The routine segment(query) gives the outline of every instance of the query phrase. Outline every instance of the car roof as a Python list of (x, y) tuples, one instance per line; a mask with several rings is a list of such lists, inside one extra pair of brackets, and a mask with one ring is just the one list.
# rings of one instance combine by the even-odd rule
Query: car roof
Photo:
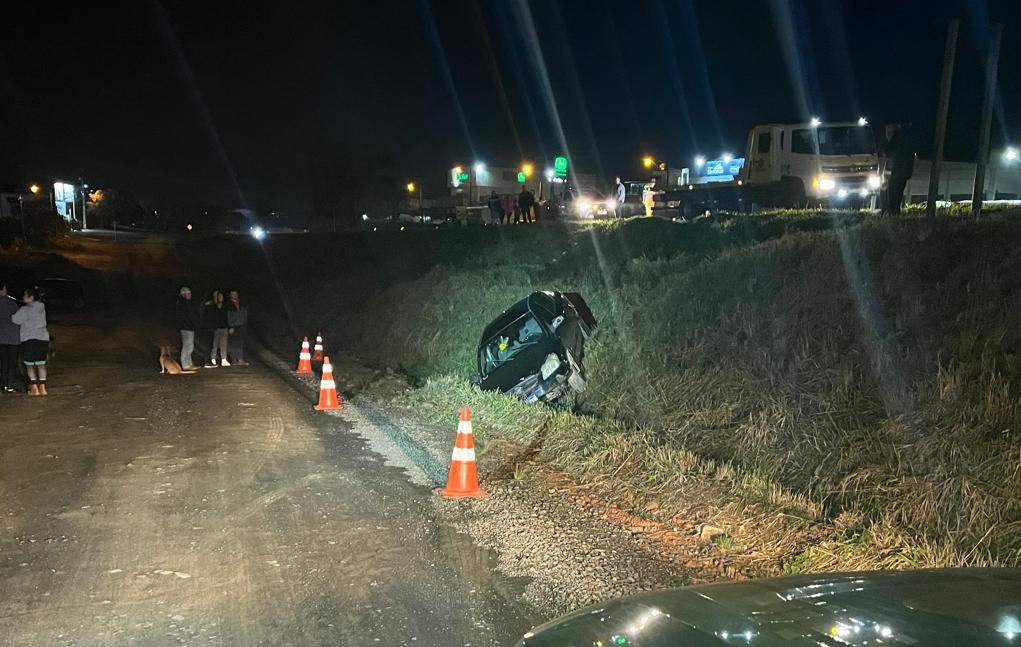
[[(529, 647), (575, 644), (638, 644), (654, 647), (679, 644), (702, 645), (736, 644), (726, 638), (746, 637), (738, 643), (764, 646), (838, 644), (836, 637), (843, 644), (867, 644), (973, 645), (1010, 644), (1012, 637), (1021, 632), (1021, 569), (976, 568), (834, 573), (762, 579), (695, 586), (624, 597), (570, 613), (530, 631), (520, 644)], [(614, 641), (621, 636), (626, 642)]]

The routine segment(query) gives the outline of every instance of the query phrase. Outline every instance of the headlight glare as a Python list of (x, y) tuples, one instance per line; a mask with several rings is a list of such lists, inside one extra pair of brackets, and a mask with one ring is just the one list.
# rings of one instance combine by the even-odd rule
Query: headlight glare
[(547, 379), (559, 369), (561, 362), (559, 357), (555, 354), (551, 353), (544, 360), (540, 368), (540, 373), (543, 380)]

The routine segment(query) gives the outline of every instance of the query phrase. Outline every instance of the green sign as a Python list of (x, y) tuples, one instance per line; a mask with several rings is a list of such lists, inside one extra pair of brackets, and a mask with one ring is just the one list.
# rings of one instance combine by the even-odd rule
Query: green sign
[(566, 157), (560, 156), (555, 158), (554, 163), (554, 169), (556, 177), (566, 177), (567, 175), (568, 161)]
[(519, 171), (517, 175), (517, 181), (522, 184), (526, 182), (527, 180), (527, 174), (523, 171)]
[(462, 172), (457, 175), (457, 180), (460, 182), (465, 182), (469, 180), (469, 174), (466, 172)]

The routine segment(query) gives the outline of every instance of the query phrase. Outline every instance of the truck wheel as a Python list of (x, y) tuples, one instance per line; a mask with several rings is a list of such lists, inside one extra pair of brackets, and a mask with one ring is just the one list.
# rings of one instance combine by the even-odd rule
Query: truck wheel
[(802, 178), (790, 176), (785, 176), (780, 179), (779, 206), (798, 207), (810, 207)]

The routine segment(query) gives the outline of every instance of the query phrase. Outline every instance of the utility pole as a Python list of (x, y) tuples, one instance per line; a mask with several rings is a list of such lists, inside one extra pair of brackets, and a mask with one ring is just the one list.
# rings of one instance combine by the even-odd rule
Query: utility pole
[(86, 211), (87, 195), (86, 191), (88, 187), (88, 185), (84, 183), (83, 179), (79, 176), (79, 183), (81, 192), (82, 202), (82, 230), (86, 230), (87, 228)]
[(935, 226), (936, 208), (936, 199), (943, 157), (945, 138), (953, 71), (960, 20), (954, 18), (949, 24), (946, 41), (941, 86), (941, 91), (937, 117), (934, 152), (931, 169), (927, 197), (927, 219), (930, 227)]
[(989, 49), (986, 72), (984, 99), (978, 149), (978, 156), (973, 188), (972, 209), (972, 214), (975, 219), (981, 218), (982, 204), (984, 197), (986, 167), (988, 162), (992, 114), (996, 91), (998, 61), (1003, 27), (1001, 23), (993, 26)]

